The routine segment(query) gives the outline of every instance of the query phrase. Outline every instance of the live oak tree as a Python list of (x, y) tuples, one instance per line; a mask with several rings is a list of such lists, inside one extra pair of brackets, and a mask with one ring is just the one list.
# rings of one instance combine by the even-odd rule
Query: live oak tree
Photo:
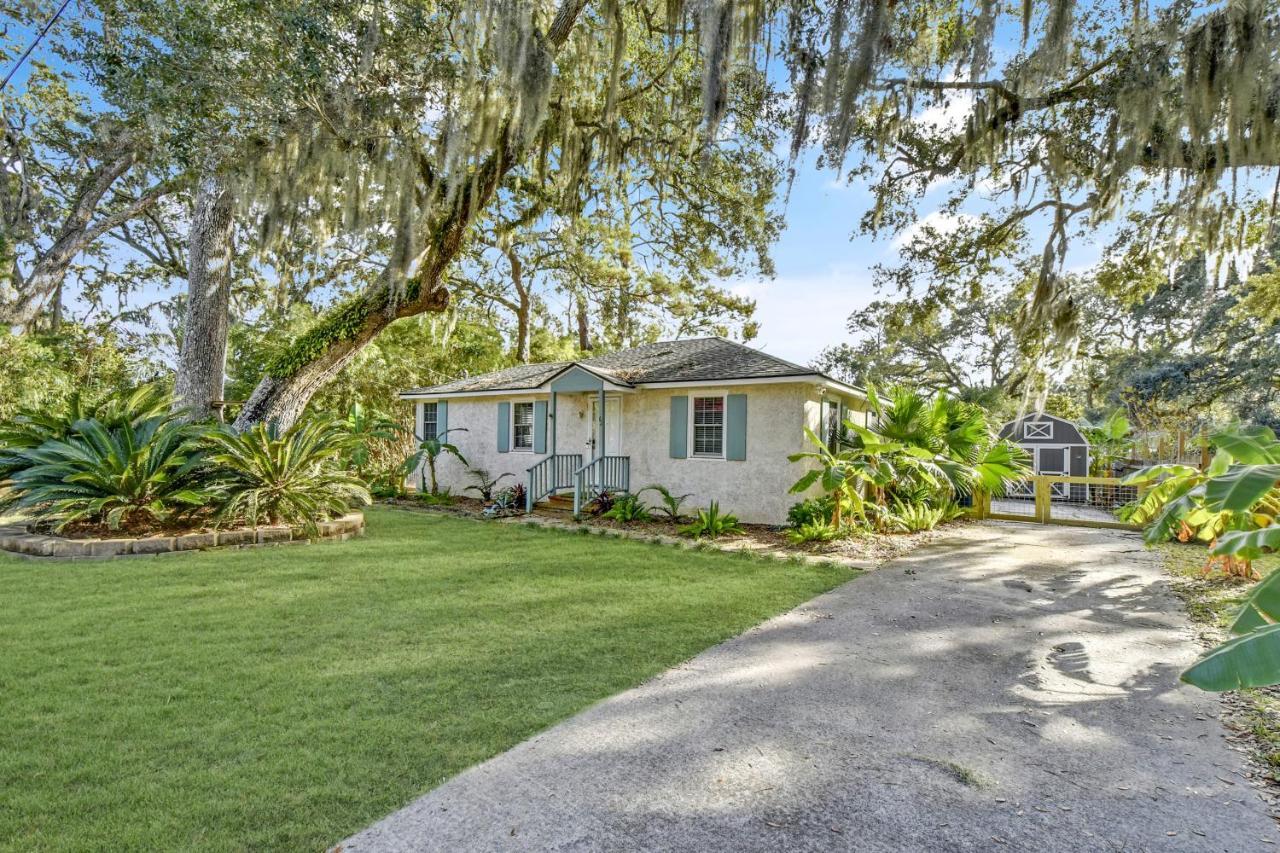
[(943, 391), (963, 399), (997, 409), (1005, 398), (1018, 394), (1027, 376), (1028, 354), (1022, 349), (1018, 321), (1019, 309), (1025, 301), (1025, 290), (990, 288), (977, 297), (958, 302), (954, 309), (926, 299), (894, 298), (879, 299), (849, 316), (848, 329), (856, 340), (824, 349), (815, 366), (861, 385), (872, 384), (880, 388), (903, 385), (935, 392)]
[[(86, 97), (74, 90), (66, 75), (36, 62), (21, 94), (0, 94), (0, 115), (4, 123), (0, 147), (0, 323), (16, 335), (28, 330), (48, 314), (56, 324), (61, 315), (62, 289), (73, 264), (86, 252), (113, 233), (155, 209), (177, 186), (170, 169), (153, 167), (157, 142), (145, 127), (118, 113), (95, 110)], [(10, 49), (14, 44), (6, 34), (3, 45)]]
[[(625, 174), (628, 162), (667, 163), (680, 156), (714, 164), (736, 141), (744, 100), (784, 70), (791, 85), (790, 99), (765, 99), (787, 110), (794, 152), (816, 143), (826, 163), (869, 181), (876, 202), (862, 224), (874, 231), (907, 228), (922, 194), (945, 183), (952, 195), (944, 210), (957, 214), (979, 194), (989, 199), (976, 222), (975, 256), (1016, 228), (1044, 231), (1035, 284), (1022, 317), (1027, 326), (1072, 340), (1079, 325), (1061, 267), (1070, 238), (1150, 199), (1143, 228), (1172, 254), (1190, 236), (1209, 252), (1247, 248), (1258, 192), (1239, 170), (1277, 165), (1277, 11), (1267, 0), (1112, 4), (955, 2), (896, 0), (640, 2), (398, 2), (124, 4), (109, 7), (126, 19), (137, 40), (184, 57), (196, 89), (231, 101), (226, 172), (233, 177), (237, 216), (259, 224), (262, 247), (289, 240), (299, 226), (349, 234), (377, 230), (388, 242), (377, 282), (334, 308), (266, 369), (239, 422), (290, 422), (317, 390), (394, 319), (446, 308), (451, 275), (488, 215), (519, 179), (545, 184), (568, 211), (583, 174)], [(693, 92), (641, 62), (659, 47), (679, 62), (695, 53), (702, 84)], [(624, 121), (623, 97), (646, 107)], [(701, 122), (688, 121), (688, 106), (696, 104)], [(219, 33), (235, 34), (236, 45), (219, 43)], [(958, 120), (929, 121), (940, 112)]]

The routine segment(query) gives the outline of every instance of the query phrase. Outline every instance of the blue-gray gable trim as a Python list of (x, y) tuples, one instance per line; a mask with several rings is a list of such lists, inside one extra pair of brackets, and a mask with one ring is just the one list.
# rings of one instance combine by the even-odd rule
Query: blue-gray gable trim
[(604, 379), (578, 366), (573, 366), (552, 380), (549, 385), (550, 392), (580, 392), (601, 390), (604, 386)]

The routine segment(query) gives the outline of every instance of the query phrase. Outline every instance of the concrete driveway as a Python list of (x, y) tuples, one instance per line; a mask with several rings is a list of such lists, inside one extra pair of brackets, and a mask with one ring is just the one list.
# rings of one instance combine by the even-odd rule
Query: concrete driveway
[(1177, 675), (1199, 653), (1179, 602), (1167, 589), (1159, 562), (1129, 533), (1015, 524), (971, 526), (709, 651), (640, 687), (614, 697), (465, 773), (340, 845), (344, 851), (475, 850), (1150, 850), (1280, 850), (1280, 834), (1244, 773), (1243, 757), (1226, 746), (1217, 698), (1178, 684)]

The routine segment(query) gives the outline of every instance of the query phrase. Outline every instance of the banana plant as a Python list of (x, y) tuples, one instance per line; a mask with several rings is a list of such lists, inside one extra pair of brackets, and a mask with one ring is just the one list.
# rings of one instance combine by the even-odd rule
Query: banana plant
[(1117, 461), (1124, 459), (1132, 448), (1131, 425), (1123, 409), (1115, 409), (1100, 422), (1086, 425), (1083, 430), (1092, 448), (1092, 460), (1104, 476), (1111, 476)]
[(455, 456), (463, 465), (470, 465), (456, 445), (442, 440), (451, 432), (467, 432), (466, 428), (455, 428), (441, 432), (422, 441), (417, 450), (404, 462), (404, 470), (406, 477), (418, 469), (420, 476), (420, 492), (425, 491), (428, 473), (430, 484), (430, 494), (434, 496), (439, 494), (436, 469), (437, 460), (445, 454)]
[(1171, 538), (1215, 542), (1227, 532), (1263, 528), (1280, 513), (1280, 492), (1275, 486), (1280, 467), (1280, 442), (1268, 427), (1246, 430), (1229, 430), (1214, 435), (1211, 440), (1218, 450), (1205, 471), (1182, 465), (1157, 465), (1142, 469), (1123, 480), (1123, 484), (1148, 487), (1130, 518), (1136, 523), (1147, 525), (1143, 535), (1150, 544)]
[[(1148, 541), (1160, 540), (1177, 524), (1197, 528), (1202, 539), (1206, 530), (1211, 532), (1210, 561), (1220, 560), (1229, 573), (1256, 578), (1251, 562), (1266, 552), (1280, 550), (1280, 443), (1269, 428), (1246, 431), (1232, 431), (1213, 437), (1218, 451), (1206, 472), (1189, 472), (1182, 466), (1160, 466), (1163, 470), (1148, 469), (1147, 481), (1156, 483), (1152, 491), (1164, 490), (1158, 498), (1147, 495), (1153, 504), (1164, 501), (1148, 530)], [(1209, 652), (1181, 675), (1184, 681), (1211, 692), (1280, 684), (1280, 572), (1274, 572), (1251, 591), (1230, 628), (1234, 637)]]
[(375, 456), (387, 444), (396, 440), (406, 432), (405, 428), (390, 418), (375, 411), (366, 410), (359, 402), (353, 404), (342, 423), (348, 436), (349, 452), (348, 459), (350, 466), (360, 478), (366, 481), (370, 479), (368, 469)]
[[(1280, 683), (1280, 571), (1272, 573), (1252, 590), (1230, 628), (1234, 638), (1213, 649), (1182, 674), (1182, 680), (1207, 691), (1218, 692), (1253, 687), (1261, 687)], [(1274, 549), (1280, 546), (1280, 526), (1262, 530), (1242, 532), (1238, 535), (1224, 536), (1216, 548), (1237, 548), (1236, 553), (1260, 553), (1263, 548)]]
[(845, 504), (849, 504), (855, 516), (859, 519), (865, 521), (862, 498), (857, 486), (867, 478), (865, 470), (867, 460), (856, 457), (847, 451), (833, 452), (822, 439), (806, 426), (804, 433), (815, 449), (789, 455), (788, 460), (792, 462), (808, 461), (817, 465), (800, 477), (788, 491), (794, 494), (803, 493), (818, 483), (823, 491), (835, 497), (832, 524), (838, 531), (844, 523), (843, 516)]

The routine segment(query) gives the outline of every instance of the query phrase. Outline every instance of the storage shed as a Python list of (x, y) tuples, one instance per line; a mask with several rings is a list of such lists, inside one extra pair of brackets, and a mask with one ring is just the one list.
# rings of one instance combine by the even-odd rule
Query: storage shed
[[(1019, 445), (1028, 453), (1035, 473), (1040, 474), (1064, 476), (1089, 476), (1090, 454), (1088, 441), (1076, 425), (1064, 419), (1046, 414), (1029, 414), (1005, 424), (1000, 431), (1000, 437), (1009, 439)], [(1055, 491), (1065, 495), (1068, 491), (1063, 484), (1055, 484)]]

